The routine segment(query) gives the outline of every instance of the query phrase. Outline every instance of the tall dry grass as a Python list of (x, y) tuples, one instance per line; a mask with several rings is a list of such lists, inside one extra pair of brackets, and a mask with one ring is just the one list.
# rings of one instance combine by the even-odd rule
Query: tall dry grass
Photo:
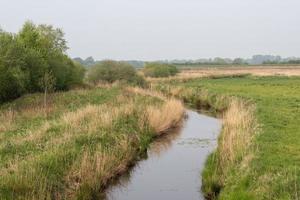
[(162, 93), (156, 90), (150, 89), (145, 89), (137, 87), (125, 87), (126, 91), (136, 94), (145, 96), (149, 96), (158, 98), (162, 100), (168, 100), (165, 94)]
[[(152, 105), (140, 106), (134, 105), (134, 103), (130, 102), (119, 107), (112, 108), (108, 108), (104, 106), (89, 106), (74, 113), (69, 113), (63, 116), (65, 123), (69, 124), (73, 127), (80, 126), (81, 123), (85, 117), (89, 116), (89, 125), (91, 126), (86, 134), (96, 131), (100, 126), (103, 127), (112, 129), (114, 120), (120, 117), (122, 118), (131, 115), (135, 112), (141, 116), (138, 123), (140, 132), (144, 129), (147, 123), (155, 132), (155, 136), (164, 133), (171, 128), (179, 126), (184, 112), (184, 108), (181, 102), (173, 99), (165, 101), (162, 105), (150, 106)], [(136, 155), (136, 146), (138, 142), (138, 138), (123, 136), (118, 139), (118, 143), (108, 151), (98, 151), (94, 153), (85, 153), (80, 161), (76, 162), (66, 178), (69, 186), (67, 190), (68, 196), (72, 197), (76, 194), (80, 196), (86, 194), (86, 187), (91, 188), (94, 190), (99, 190), (107, 184), (107, 182), (115, 176), (122, 173), (127, 170), (128, 166), (132, 161)], [(79, 166), (78, 163), (82, 163)]]
[(147, 108), (146, 111), (150, 126), (153, 128), (158, 135), (163, 133), (174, 127), (178, 126), (181, 121), (184, 114), (184, 107), (182, 103), (178, 100), (173, 99), (169, 99), (161, 108), (152, 106)]
[(146, 110), (146, 115), (148, 122), (149, 120), (150, 125), (155, 131), (158, 135), (159, 135), (179, 125), (182, 119), (185, 112), (185, 110), (184, 106), (181, 101), (174, 98), (169, 98), (165, 95), (162, 93), (158, 91), (150, 89), (146, 90), (141, 88), (133, 87), (127, 87), (126, 90), (136, 94), (155, 97), (160, 99), (164, 101), (164, 102), (163, 106), (149, 106)]
[[(47, 199), (52, 196), (56, 199), (74, 199), (79, 198), (86, 199), (102, 190), (111, 179), (127, 170), (128, 166), (136, 159), (142, 149), (147, 148), (152, 138), (160, 135), (170, 129), (179, 126), (184, 112), (184, 108), (181, 102), (173, 99), (162, 98), (160, 94), (135, 88), (127, 90), (131, 95), (123, 91), (111, 101), (103, 104), (86, 104), (74, 110), (56, 113), (58, 116), (54, 118), (42, 118), (39, 123), (26, 129), (26, 134), (11, 137), (8, 144), (0, 143), (0, 151), (7, 151), (8, 145), (15, 149), (22, 149), (22, 156), (18, 156), (18, 152), (14, 151), (16, 155), (5, 158), (5, 162), (0, 169), (0, 188), (7, 188), (14, 198), (33, 199)], [(6, 119), (6, 124), (1, 123), (1, 131), (10, 130), (16, 123), (15, 112), (2, 113), (1, 118)], [(43, 110), (25, 107), (26, 113), (17, 117), (43, 117)], [(154, 99), (143, 102), (141, 96), (150, 96)], [(59, 107), (55, 108), (52, 112), (58, 111)], [(31, 149), (26, 149), (27, 145)], [(60, 189), (56, 189), (59, 184)], [(58, 172), (62, 174), (57, 176)]]
[(203, 172), (203, 184), (202, 188), (208, 199), (216, 199), (220, 190), (226, 183), (231, 172), (232, 171), (238, 168), (242, 171), (248, 169), (252, 159), (253, 160), (256, 149), (253, 145), (253, 140), (258, 131), (258, 127), (254, 113), (255, 113), (255, 109), (254, 105), (239, 99), (233, 97), (228, 99), (229, 102), (225, 111), (222, 116), (223, 125), (221, 134), (219, 138), (217, 150), (213, 153), (206, 163), (206, 167)]
[(16, 114), (15, 113), (12, 109), (10, 109), (6, 111), (1, 111), (0, 114), (0, 132), (4, 132), (12, 129)]
[(255, 107), (241, 100), (235, 98), (230, 101), (227, 111), (223, 114), (223, 128), (221, 136), (219, 141), (218, 152), (220, 154), (218, 162), (218, 167), (225, 169), (235, 162), (240, 162), (249, 152), (249, 148), (254, 137), (257, 132), (257, 128), (258, 128), (254, 114)]
[(119, 175), (125, 172), (128, 168), (130, 164), (136, 156), (137, 150), (134, 142), (138, 142), (125, 137), (120, 139), (119, 139), (117, 144), (108, 151), (104, 151), (100, 149), (94, 152), (85, 151), (82, 157), (76, 162), (74, 164), (65, 178), (66, 182), (68, 183), (68, 187), (65, 192), (68, 199), (75, 199), (79, 197), (85, 199), (89, 199), (93, 192), (98, 192), (99, 194), (101, 190), (106, 187), (110, 180)]

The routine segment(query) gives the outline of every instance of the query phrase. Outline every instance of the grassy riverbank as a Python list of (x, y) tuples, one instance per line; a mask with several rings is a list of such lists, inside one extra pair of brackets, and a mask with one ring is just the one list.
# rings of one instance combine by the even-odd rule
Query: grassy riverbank
[(219, 139), (218, 149), (208, 160), (203, 175), (204, 186), (203, 189), (207, 196), (212, 198), (219, 192), (219, 199), (298, 199), (300, 194), (300, 134), (300, 128), (299, 124), (300, 114), (300, 77), (242, 77), (223, 77), (210, 79), (208, 78), (185, 81), (172, 81), (171, 84), (165, 83), (158, 86), (160, 90), (172, 94), (185, 100), (185, 102), (195, 107), (207, 109), (214, 113), (223, 113), (224, 121), (223, 131)]
[(111, 179), (124, 172), (145, 150), (154, 137), (179, 124), (184, 111), (182, 104), (178, 101), (170, 99), (163, 100), (158, 98), (133, 92), (129, 89), (117, 87), (109, 87), (86, 90), (76, 90), (51, 94), (48, 99), (47, 110), (43, 106), (43, 95), (39, 94), (26, 95), (12, 102), (0, 106), (0, 133), (0, 193), (1, 199), (82, 199), (99, 198), (101, 191)]

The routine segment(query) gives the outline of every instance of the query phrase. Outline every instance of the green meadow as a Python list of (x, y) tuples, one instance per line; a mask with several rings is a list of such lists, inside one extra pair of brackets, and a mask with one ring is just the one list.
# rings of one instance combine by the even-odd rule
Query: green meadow
[[(48, 98), (46, 107), (44, 107), (43, 94), (38, 93), (27, 95), (0, 106), (0, 116), (1, 120), (0, 133), (0, 199), (80, 199), (103, 198), (103, 191), (111, 180), (123, 173), (143, 155), (153, 138), (164, 132), (168, 128), (176, 126), (181, 120), (183, 113), (183, 107), (179, 101), (173, 100), (162, 101), (158, 98), (136, 93), (129, 88), (116, 86), (107, 86), (90, 89), (76, 90), (65, 92), (51, 93)], [(178, 106), (177, 115), (173, 112), (169, 114), (170, 108)], [(168, 115), (163, 121), (159, 120), (164, 114)]]
[[(185, 100), (186, 103), (194, 107), (202, 108), (204, 107), (214, 113), (220, 113), (228, 107), (226, 101), (231, 98), (236, 98), (247, 103), (245, 104), (254, 106), (254, 114), (257, 125), (253, 131), (253, 137), (250, 145), (246, 152), (234, 161), (229, 170), (224, 171), (225, 166), (218, 166), (217, 160), (227, 156), (220, 154), (220, 146), (216, 151), (208, 160), (203, 175), (204, 186), (203, 189), (209, 198), (228, 199), (298, 199), (300, 192), (300, 122), (300, 77), (265, 77), (243, 76), (238, 77), (232, 76), (223, 77), (218, 77), (197, 79), (186, 81), (174, 81), (156, 86), (165, 92), (174, 90), (179, 87), (183, 92), (178, 92), (174, 95)], [(229, 141), (222, 141), (219, 138), (219, 146)], [(224, 137), (224, 127), (220, 137)], [(219, 173), (215, 171), (223, 171), (223, 173)]]

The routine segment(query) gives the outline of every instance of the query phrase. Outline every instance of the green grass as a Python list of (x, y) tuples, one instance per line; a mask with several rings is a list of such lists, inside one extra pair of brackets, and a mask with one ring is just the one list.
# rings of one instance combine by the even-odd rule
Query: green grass
[[(199, 93), (195, 92), (192, 96), (187, 96), (186, 102), (190, 103), (195, 106), (197, 101), (197, 94), (201, 96), (201, 91), (205, 90), (210, 94), (206, 99), (208, 105), (214, 108), (221, 110), (225, 108), (227, 104), (216, 104), (215, 97), (223, 95), (228, 96), (236, 96), (240, 98), (251, 102), (256, 105), (255, 115), (260, 126), (260, 130), (252, 142), (255, 149), (253, 152), (253, 158), (246, 169), (241, 169), (241, 162), (237, 163), (227, 175), (225, 183), (219, 195), (219, 199), (299, 199), (300, 195), (300, 93), (300, 77), (249, 77), (225, 77), (210, 79), (201, 79), (191, 80), (184, 83), (173, 81), (170, 85), (173, 87), (178, 86), (195, 91), (199, 91)], [(205, 169), (205, 173), (212, 171), (214, 167), (210, 158)], [(198, 104), (203, 97), (198, 97)], [(162, 88), (167, 86), (160, 86)], [(206, 180), (204, 179), (204, 185)]]
[(81, 199), (100, 198), (101, 193), (109, 180), (125, 170), (138, 158), (139, 154), (144, 153), (149, 144), (156, 135), (144, 116), (146, 107), (162, 105), (162, 101), (156, 98), (131, 93), (119, 87), (99, 88), (88, 90), (77, 90), (51, 94), (48, 105), (48, 113), (46, 117), (43, 107), (43, 94), (33, 94), (22, 97), (14, 101), (0, 106), (0, 117), (2, 122), (0, 129), (0, 199)]

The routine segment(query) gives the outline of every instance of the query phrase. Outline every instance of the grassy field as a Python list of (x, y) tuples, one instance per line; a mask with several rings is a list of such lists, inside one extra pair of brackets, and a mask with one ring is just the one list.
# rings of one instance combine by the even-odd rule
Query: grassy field
[(289, 66), (220, 66), (216, 67), (212, 66), (206, 67), (205, 66), (199, 67), (196, 66), (192, 68), (190, 68), (187, 66), (183, 68), (179, 68), (180, 72), (176, 76), (172, 76), (167, 78), (147, 78), (149, 81), (154, 82), (166, 81), (175, 80), (189, 80), (197, 78), (206, 77), (224, 76), (235, 75), (242, 75), (249, 74), (257, 76), (300, 76), (300, 65), (291, 66), (293, 65)]
[(187, 81), (172, 81), (168, 83), (160, 84), (155, 84), (160, 90), (178, 97), (182, 99), (193, 107), (202, 108), (209, 110), (213, 113), (222, 113), (223, 117), (223, 130), (219, 140), (218, 150), (208, 159), (203, 175), (204, 186), (203, 189), (209, 198), (214, 198), (217, 193), (219, 193), (219, 199), (299, 199), (300, 191), (300, 128), (299, 124), (300, 114), (300, 77), (263, 77), (241, 76), (239, 77), (222, 77), (195, 79)]
[(202, 109), (223, 118), (223, 127), (216, 151), (208, 158), (205, 169), (202, 174), (204, 184), (202, 188), (208, 198), (231, 199), (299, 199), (300, 191), (300, 128), (299, 124), (300, 114), (300, 77), (273, 76), (265, 77), (242, 75), (214, 76), (206, 78), (166, 80), (153, 82), (151, 86), (163, 93), (137, 88), (106, 85), (90, 89), (53, 93), (48, 98), (47, 108), (45, 109), (42, 94), (30, 94), (0, 106), (0, 199), (95, 199), (103, 197), (102, 191), (112, 179), (125, 172), (144, 152), (154, 138), (179, 125), (185, 109), (180, 101), (163, 96), (162, 93), (171, 95), (183, 100), (187, 106)]
[(49, 96), (47, 110), (43, 106), (43, 95), (39, 94), (26, 95), (12, 102), (0, 106), (0, 199), (97, 199), (101, 197), (101, 192), (110, 180), (122, 173), (142, 155), (154, 137), (179, 124), (183, 116), (184, 108), (179, 101), (172, 99), (163, 99), (156, 97), (152, 97), (142, 91), (138, 92), (131, 88), (116, 87), (110, 87), (54, 93)]

